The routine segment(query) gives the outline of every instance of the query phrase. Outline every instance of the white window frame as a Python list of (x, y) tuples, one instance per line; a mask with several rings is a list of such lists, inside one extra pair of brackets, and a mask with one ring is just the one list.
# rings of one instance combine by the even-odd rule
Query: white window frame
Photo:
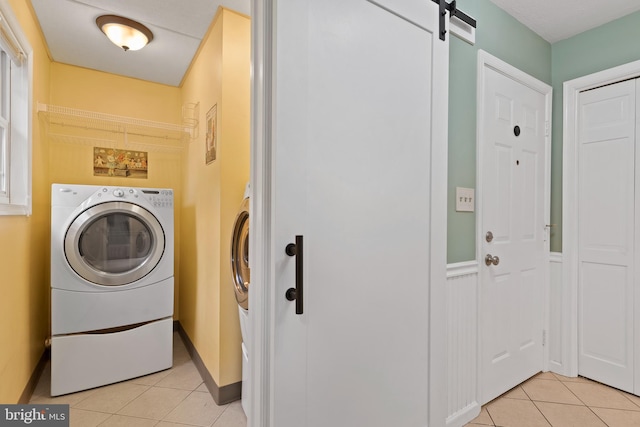
[(10, 69), (11, 73), (9, 98), (9, 115), (6, 149), (6, 193), (0, 194), (0, 215), (32, 215), (32, 162), (31, 158), (32, 142), (32, 90), (33, 60), (32, 49), (17, 20), (7, 0), (0, 0), (0, 47), (11, 61)]
[(9, 197), (10, 177), (8, 173), (10, 170), (9, 156), (10, 157), (9, 145), (10, 123), (10, 93), (11, 59), (7, 53), (0, 48), (0, 203), (9, 203)]

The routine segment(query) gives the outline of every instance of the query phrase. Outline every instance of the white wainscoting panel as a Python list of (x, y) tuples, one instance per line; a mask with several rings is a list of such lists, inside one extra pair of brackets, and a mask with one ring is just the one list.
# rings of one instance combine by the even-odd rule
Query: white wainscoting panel
[(477, 309), (478, 287), (478, 265), (476, 261), (470, 261), (461, 263), (449, 264), (447, 268), (447, 308), (448, 364), (447, 372), (448, 378), (448, 408), (447, 427), (461, 427), (479, 415), (481, 407), (478, 401), (477, 370), (477, 334), (478, 316)]
[(549, 330), (548, 334), (549, 356), (549, 369), (554, 372), (566, 375), (566, 365), (563, 361), (563, 338), (565, 327), (563, 320), (563, 297), (562, 276), (563, 272), (562, 261), (562, 253), (555, 252), (551, 252), (550, 257), (550, 284), (549, 307)]

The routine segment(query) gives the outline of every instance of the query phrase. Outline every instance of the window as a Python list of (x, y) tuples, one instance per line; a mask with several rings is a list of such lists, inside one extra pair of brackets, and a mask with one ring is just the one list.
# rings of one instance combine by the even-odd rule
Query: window
[(31, 49), (14, 16), (7, 0), (0, 0), (0, 215), (31, 215), (31, 72), (32, 66)]
[(10, 172), (8, 134), (9, 136), (10, 111), (9, 107), (10, 97), (10, 61), (5, 51), (3, 49), (0, 53), (0, 203), (9, 203), (9, 189), (8, 191), (10, 177), (8, 175), (8, 170)]

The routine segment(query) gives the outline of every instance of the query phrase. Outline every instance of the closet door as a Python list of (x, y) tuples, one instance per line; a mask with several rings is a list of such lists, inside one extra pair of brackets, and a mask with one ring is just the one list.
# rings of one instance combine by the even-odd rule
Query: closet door
[(636, 200), (635, 191), (636, 149), (636, 80), (622, 82), (580, 93), (579, 128), (579, 204), (578, 208), (579, 250), (579, 303), (579, 374), (629, 392), (634, 392), (634, 304), (635, 224)]

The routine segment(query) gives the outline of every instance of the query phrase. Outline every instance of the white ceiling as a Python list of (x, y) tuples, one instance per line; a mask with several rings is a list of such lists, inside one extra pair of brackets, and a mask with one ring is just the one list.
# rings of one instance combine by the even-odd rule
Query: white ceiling
[[(31, 0), (54, 61), (175, 86), (179, 85), (200, 43), (220, 5), (250, 15), (250, 0)], [(567, 38), (633, 12), (640, 10), (640, 0), (490, 0), (551, 43)], [(142, 50), (125, 52), (114, 45), (105, 37), (95, 24), (95, 19), (102, 14), (121, 15), (138, 21), (149, 27), (154, 34), (154, 40)]]
[[(53, 59), (59, 62), (170, 85), (178, 86), (213, 19), (219, 5), (250, 15), (250, 0), (31, 0)], [(95, 24), (95, 18), (105, 14), (120, 15), (141, 22), (154, 33), (154, 40), (142, 50), (125, 52), (110, 42)]]
[(573, 36), (634, 12), (640, 10), (640, 0), (492, 0), (491, 1), (549, 42), (553, 43)]

